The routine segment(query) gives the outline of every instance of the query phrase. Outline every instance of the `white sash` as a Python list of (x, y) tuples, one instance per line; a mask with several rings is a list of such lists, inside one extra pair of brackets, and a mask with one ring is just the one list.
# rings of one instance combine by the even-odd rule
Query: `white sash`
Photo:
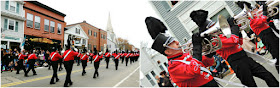
[(70, 49), (64, 57), (63, 60), (66, 58), (71, 51)]
[(80, 59), (82, 60), (85, 56), (86, 54)]
[(97, 54), (93, 62), (97, 59), (98, 55)]
[(32, 54), (27, 57), (29, 58), (34, 54)]
[(126, 57), (130, 54), (128, 54), (124, 57)]
[(19, 59), (21, 58), (19, 57), (23, 54), (20, 54), (18, 58)]
[(108, 57), (109, 53), (107, 53), (106, 57)]
[(51, 60), (52, 60), (56, 53), (56, 51), (51, 58)]
[(118, 55), (114, 58), (116, 59), (120, 56)]

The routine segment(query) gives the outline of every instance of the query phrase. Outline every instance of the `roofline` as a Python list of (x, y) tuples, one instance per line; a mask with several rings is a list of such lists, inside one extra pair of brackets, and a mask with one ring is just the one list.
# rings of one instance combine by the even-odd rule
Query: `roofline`
[(88, 23), (83, 21), (83, 22), (76, 23), (72, 24), (66, 25), (66, 27), (72, 25), (72, 26), (75, 25), (83, 23), (85, 23), (93, 27), (103, 31), (108, 32), (100, 28), (94, 26)]
[(48, 10), (55, 13), (64, 17), (67, 15), (54, 9), (44, 4), (37, 1), (26, 1), (36, 5)]

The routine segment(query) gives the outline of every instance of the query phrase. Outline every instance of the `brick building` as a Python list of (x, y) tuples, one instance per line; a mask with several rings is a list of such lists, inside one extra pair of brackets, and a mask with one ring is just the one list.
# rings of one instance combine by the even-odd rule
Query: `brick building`
[(44, 49), (50, 49), (50, 47), (54, 47), (54, 46), (63, 48), (64, 30), (65, 25), (66, 27), (66, 21), (65, 23), (64, 18), (66, 15), (56, 10), (37, 1), (25, 1), (25, 3), (23, 7), (25, 11), (25, 19), (26, 17), (24, 28), (24, 34), (26, 37), (27, 43), (26, 41), (25, 48), (34, 48), (39, 49), (37, 48)]
[(88, 50), (93, 50), (94, 48), (94, 47), (99, 51), (104, 51), (104, 44), (106, 47), (107, 42), (106, 37), (107, 39), (107, 32), (94, 26), (93, 26), (85, 21), (82, 22), (73, 24), (67, 25), (67, 27), (79, 24), (87, 35), (89, 39), (88, 42)]

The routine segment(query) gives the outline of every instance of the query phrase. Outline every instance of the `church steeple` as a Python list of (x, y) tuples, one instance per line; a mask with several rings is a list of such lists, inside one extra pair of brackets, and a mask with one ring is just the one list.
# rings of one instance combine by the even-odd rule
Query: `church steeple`
[(112, 33), (114, 33), (113, 30), (110, 17), (110, 11), (109, 13), (107, 25), (107, 27), (106, 31)]

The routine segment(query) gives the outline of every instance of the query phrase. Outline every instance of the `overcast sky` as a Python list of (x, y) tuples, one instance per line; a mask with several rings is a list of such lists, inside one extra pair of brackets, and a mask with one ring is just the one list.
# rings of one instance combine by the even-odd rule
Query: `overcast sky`
[(40, 2), (48, 6), (65, 14), (66, 14), (65, 21), (67, 25), (76, 23), (81, 22), (85, 20), (88, 23), (96, 27), (101, 29), (106, 30), (109, 12), (110, 12), (111, 17), (111, 21), (113, 29), (117, 37), (120, 37), (129, 40), (129, 42), (138, 48), (140, 48), (140, 43), (141, 41), (145, 41), (149, 43), (153, 42), (147, 30), (145, 22), (145, 18), (149, 16), (153, 16), (154, 17), (159, 18), (149, 1), (145, 0), (37, 0)]

